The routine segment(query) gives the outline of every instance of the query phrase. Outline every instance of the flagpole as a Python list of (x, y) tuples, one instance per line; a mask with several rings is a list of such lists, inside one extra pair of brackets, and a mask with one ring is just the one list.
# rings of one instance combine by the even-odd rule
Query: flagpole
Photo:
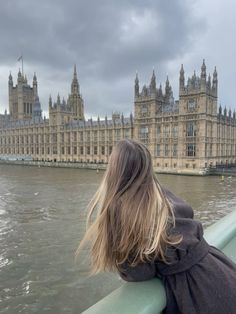
[(23, 53), (22, 55), (22, 59), (21, 57), (22, 63), (22, 76), (24, 76), (23, 73)]

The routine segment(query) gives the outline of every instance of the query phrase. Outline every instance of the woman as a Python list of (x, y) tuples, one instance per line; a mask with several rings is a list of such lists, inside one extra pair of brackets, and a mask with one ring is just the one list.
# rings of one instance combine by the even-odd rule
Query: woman
[[(188, 204), (160, 185), (153, 170), (151, 155), (146, 146), (137, 141), (125, 139), (118, 142), (109, 158), (109, 163), (101, 184), (89, 205), (89, 211), (87, 223), (87, 231), (80, 245), (79, 250), (88, 240), (91, 244), (91, 251), (92, 273), (103, 271), (118, 271), (123, 279), (129, 281), (141, 281), (150, 279), (157, 276), (162, 280), (166, 290), (167, 302), (165, 313), (170, 314), (182, 313), (187, 314), (231, 314), (236, 313), (236, 265), (219, 250), (208, 245), (203, 236), (203, 229), (200, 222), (193, 220), (193, 210)], [(95, 220), (91, 221), (97, 209), (97, 214)]]

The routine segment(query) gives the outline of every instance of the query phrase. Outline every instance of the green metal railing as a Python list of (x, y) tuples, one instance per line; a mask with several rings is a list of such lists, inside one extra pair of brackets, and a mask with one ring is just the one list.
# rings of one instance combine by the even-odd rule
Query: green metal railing
[[(162, 312), (166, 304), (166, 299), (164, 287), (159, 279), (156, 278), (151, 280), (143, 282), (132, 282), (126, 283), (121, 287), (117, 289), (91, 307), (82, 313), (84, 314), (128, 314), (157, 314)], [(209, 244), (222, 250), (231, 258), (236, 262), (236, 210), (235, 210), (205, 230), (204, 236)]]

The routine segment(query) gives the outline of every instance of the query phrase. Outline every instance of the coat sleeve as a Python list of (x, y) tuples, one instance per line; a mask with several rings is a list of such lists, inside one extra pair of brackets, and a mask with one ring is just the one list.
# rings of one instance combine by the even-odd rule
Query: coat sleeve
[(176, 218), (188, 218), (193, 219), (194, 217), (194, 213), (192, 208), (190, 205), (180, 198), (176, 196), (176, 195), (166, 188), (161, 187), (166, 197), (172, 205), (173, 206), (174, 214)]
[(129, 265), (126, 263), (125, 263), (120, 267), (119, 272), (120, 275), (123, 280), (131, 282), (140, 281), (144, 281), (149, 280), (156, 276), (156, 268), (154, 263), (145, 263), (137, 264), (139, 265), (133, 267)]

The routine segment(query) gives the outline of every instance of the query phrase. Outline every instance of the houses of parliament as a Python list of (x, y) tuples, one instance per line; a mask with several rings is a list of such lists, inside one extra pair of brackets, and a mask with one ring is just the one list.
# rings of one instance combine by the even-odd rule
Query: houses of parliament
[(134, 86), (134, 113), (127, 117), (117, 112), (113, 112), (111, 118), (84, 119), (84, 103), (81, 94), (75, 65), (71, 86), (71, 90), (67, 101), (59, 97), (54, 101), (49, 96), (49, 119), (43, 118), (38, 92), (38, 84), (36, 74), (33, 78), (32, 86), (27, 82), (27, 78), (19, 71), (16, 86), (10, 73), (8, 82), (9, 96), (9, 113), (0, 115), (0, 159), (30, 160), (41, 162), (61, 163), (106, 164), (113, 147), (119, 139), (128, 138), (137, 139), (145, 144), (149, 149), (152, 155), (154, 169), (158, 172), (201, 174), (205, 174), (209, 168), (236, 166), (236, 113), (217, 105), (218, 81), (216, 67), (212, 76), (207, 76), (205, 61), (203, 60), (199, 77), (195, 72), (186, 80), (183, 65), (181, 67), (179, 77), (179, 100), (174, 100), (172, 88), (167, 76), (164, 89), (158, 84), (154, 71), (153, 71), (149, 85), (140, 88), (138, 75), (136, 75)]

